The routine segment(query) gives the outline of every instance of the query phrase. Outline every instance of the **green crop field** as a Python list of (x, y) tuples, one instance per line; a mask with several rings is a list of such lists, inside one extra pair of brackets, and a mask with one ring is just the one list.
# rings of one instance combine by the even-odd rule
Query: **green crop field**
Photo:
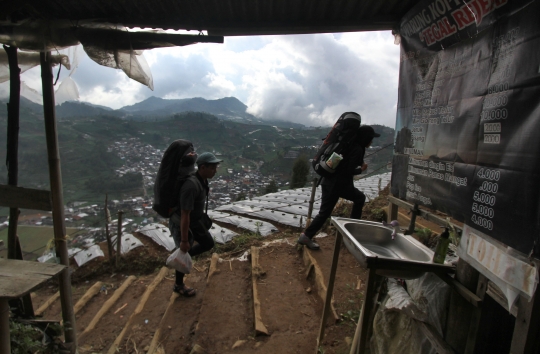
[[(48, 226), (31, 226), (19, 225), (17, 229), (25, 261), (26, 260), (35, 260), (42, 255), (49, 240), (50, 240), (54, 237), (53, 228)], [(0, 256), (6, 258), (7, 258), (7, 245), (8, 229), (0, 230), (0, 240), (3, 240), (5, 248), (0, 251)], [(75, 228), (66, 228), (67, 235), (71, 235), (76, 233), (79, 230)]]

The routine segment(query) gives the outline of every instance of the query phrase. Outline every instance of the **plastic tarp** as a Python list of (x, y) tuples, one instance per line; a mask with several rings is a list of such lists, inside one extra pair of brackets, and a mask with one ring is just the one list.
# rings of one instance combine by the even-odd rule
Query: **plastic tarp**
[(95, 258), (100, 257), (104, 257), (104, 253), (99, 246), (100, 245), (93, 245), (87, 249), (79, 252), (75, 254), (74, 258), (76, 262), (79, 267), (90, 261)]
[(224, 244), (229, 241), (233, 238), (239, 234), (228, 229), (222, 227), (214, 223), (210, 230), (209, 231), (216, 243)]
[[(52, 251), (47, 253), (42, 255), (42, 256), (37, 258), (37, 261), (43, 263), (47, 262), (53, 258), (55, 258), (55, 254), (54, 251)], [(70, 258), (82, 250), (81, 248), (68, 248), (68, 257)]]
[(417, 321), (428, 323), (442, 336), (446, 319), (446, 310), (450, 296), (450, 290), (449, 286), (432, 273), (427, 273), (418, 279), (406, 280), (408, 292), (393, 279), (388, 279), (388, 291), (374, 317), (373, 334), (370, 340), (370, 353), (375, 354), (397, 353), (418, 354), (436, 354), (436, 350), (423, 333)]
[[(215, 209), (216, 211), (225, 212), (225, 211), (248, 216), (252, 216), (294, 227), (305, 227), (311, 195), (311, 188), (299, 188), (292, 190), (287, 190), (269, 194), (248, 200), (239, 201), (231, 204), (223, 205)], [(354, 182), (355, 187), (364, 192), (369, 199), (377, 197), (380, 191), (390, 183), (391, 173), (382, 174), (360, 179)], [(316, 191), (314, 201), (312, 216), (315, 216), (320, 208), (321, 188), (320, 185)]]
[[(121, 255), (126, 254), (133, 249), (144, 245), (141, 241), (131, 234), (127, 233), (124, 233), (121, 237)], [(116, 236), (115, 236), (111, 239), (113, 246), (113, 248), (116, 249)]]
[[(234, 204), (230, 204), (223, 207), (218, 208), (217, 210), (228, 211), (239, 214), (244, 214), (260, 218), (267, 220), (278, 222), (282, 224), (297, 227), (304, 227), (306, 223), (305, 222), (306, 217), (303, 215), (296, 215), (288, 213), (283, 212), (279, 210), (266, 209), (262, 207), (257, 206), (241, 205), (245, 203), (240, 203)], [(262, 205), (267, 208), (271, 208), (271, 205)], [(307, 209), (305, 214), (307, 215)]]
[(229, 214), (216, 211), (208, 211), (208, 214), (212, 220), (234, 225), (239, 228), (247, 230), (251, 232), (258, 233), (262, 236), (268, 236), (268, 235), (278, 231), (278, 229), (270, 223), (264, 221), (252, 219), (240, 216), (234, 215)]
[(174, 241), (170, 232), (169, 228), (161, 224), (157, 223), (149, 224), (138, 230), (138, 232), (152, 239), (156, 243), (169, 251), (173, 251), (176, 247)]

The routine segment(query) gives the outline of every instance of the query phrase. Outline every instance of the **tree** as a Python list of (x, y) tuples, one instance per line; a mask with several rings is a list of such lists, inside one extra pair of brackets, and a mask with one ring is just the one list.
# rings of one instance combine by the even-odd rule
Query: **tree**
[(291, 189), (304, 187), (307, 181), (308, 176), (309, 172), (309, 166), (307, 157), (304, 155), (300, 155), (295, 161), (293, 166), (292, 175), (290, 186)]
[(237, 201), (245, 200), (246, 198), (246, 194), (244, 192), (240, 192), (237, 197), (236, 200)]
[(278, 188), (276, 183), (275, 180), (271, 180), (269, 184), (265, 187), (264, 194), (266, 194), (278, 192)]

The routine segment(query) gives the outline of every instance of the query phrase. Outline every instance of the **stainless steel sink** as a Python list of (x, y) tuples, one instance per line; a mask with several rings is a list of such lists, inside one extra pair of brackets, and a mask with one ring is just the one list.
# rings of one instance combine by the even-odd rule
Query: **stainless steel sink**
[(363, 267), (377, 269), (376, 273), (390, 278), (413, 279), (420, 277), (426, 272), (448, 272), (453, 270), (453, 265), (432, 263), (433, 252), (413, 237), (398, 233), (393, 241), (391, 235), (394, 229), (384, 226), (380, 223), (362, 220), (332, 217), (332, 223), (343, 236), (343, 241), (349, 251)]

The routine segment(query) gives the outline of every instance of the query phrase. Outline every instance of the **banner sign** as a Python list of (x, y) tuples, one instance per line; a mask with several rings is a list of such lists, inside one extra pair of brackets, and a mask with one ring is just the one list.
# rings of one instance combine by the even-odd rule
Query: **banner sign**
[(525, 254), (540, 248), (540, 100), (540, 4), (539, 0), (427, 0), (420, 3), (403, 18), (400, 25), (401, 55), (395, 148), (393, 163), (391, 190), (394, 196), (440, 211)]

